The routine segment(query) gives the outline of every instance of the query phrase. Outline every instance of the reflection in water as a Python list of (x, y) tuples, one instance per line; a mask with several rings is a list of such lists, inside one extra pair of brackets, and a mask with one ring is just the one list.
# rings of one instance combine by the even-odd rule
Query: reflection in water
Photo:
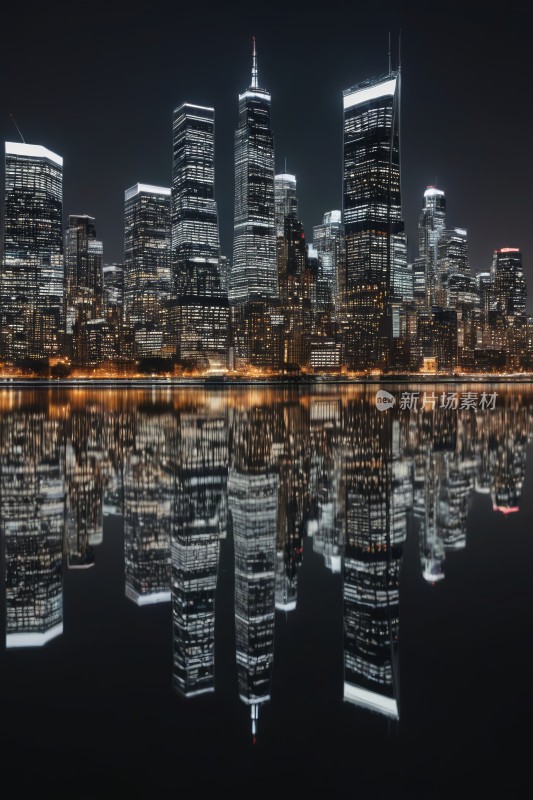
[(215, 690), (215, 604), (222, 542), (233, 548), (234, 580), (235, 657), (239, 697), (250, 709), (252, 733), (256, 732), (260, 707), (272, 697), (276, 609), (281, 619), (296, 614), (305, 538), (329, 571), (342, 575), (344, 619), (344, 700), (394, 719), (399, 719), (399, 592), (401, 559), (410, 515), (418, 522), (421, 575), (432, 584), (445, 578), (447, 553), (466, 547), (466, 522), (472, 491), (489, 497), (494, 513), (511, 514), (519, 509), (526, 466), (526, 446), (531, 437), (532, 389), (500, 386), (495, 410), (411, 409), (376, 410), (374, 389), (361, 387), (301, 389), (146, 390), (110, 391), (48, 390), (6, 391), (0, 394), (1, 528), (5, 559), (6, 647), (40, 646), (63, 632), (63, 570), (93, 567), (103, 536), (103, 513), (123, 515), (125, 594), (137, 606), (167, 602), (172, 615), (174, 688), (185, 698)]
[(274, 644), (275, 583), (278, 479), (273, 451), (273, 440), (275, 415), (269, 407), (253, 407), (233, 416), (231, 428), (231, 463), (228, 482), (229, 508), (232, 520), (235, 560), (235, 625), (239, 694), (242, 701), (251, 707), (252, 732), (255, 736), (259, 705), (269, 700)]
[(227, 430), (223, 414), (213, 412), (212, 417), (205, 408), (198, 411), (193, 405), (178, 412), (176, 430), (176, 459), (172, 548), (172, 588), (174, 647), (174, 687), (186, 697), (214, 690), (215, 596), (219, 559), (220, 539), (226, 534), (226, 507), (225, 500), (227, 477)]

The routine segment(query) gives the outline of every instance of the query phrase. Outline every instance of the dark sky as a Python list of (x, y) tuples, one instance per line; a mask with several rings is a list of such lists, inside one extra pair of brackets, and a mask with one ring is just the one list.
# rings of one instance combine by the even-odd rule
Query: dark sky
[(8, 113), (13, 112), (27, 142), (44, 145), (64, 156), (64, 212), (96, 215), (98, 237), (103, 239), (105, 262), (122, 259), (124, 189), (138, 182), (171, 185), (171, 111), (184, 100), (216, 106), (216, 185), (223, 253), (231, 256), (233, 200), (233, 134), (237, 119), (237, 95), (250, 84), (251, 35), (257, 38), (260, 84), (271, 92), (277, 171), (281, 171), (286, 156), (288, 170), (297, 174), (300, 211), (308, 238), (326, 210), (342, 207), (342, 89), (386, 71), (388, 30), (402, 33), (402, 182), (404, 215), (414, 256), (417, 220), (425, 187), (435, 182), (447, 192), (449, 226), (463, 226), (469, 230), (471, 263), (475, 271), (489, 267), (493, 248), (508, 245), (522, 247), (529, 285), (533, 288), (533, 235), (531, 193), (532, 70), (530, 64), (530, 40), (525, 14), (515, 3), (498, 4), (499, 10), (480, 2), (322, 2), (319, 14), (309, 4), (250, 2), (247, 13), (224, 4), (212, 5), (208, 2), (166, 3), (153, 0), (129, 4), (71, 3), (10, 3), (4, 14), (0, 52), (2, 140), (18, 139)]

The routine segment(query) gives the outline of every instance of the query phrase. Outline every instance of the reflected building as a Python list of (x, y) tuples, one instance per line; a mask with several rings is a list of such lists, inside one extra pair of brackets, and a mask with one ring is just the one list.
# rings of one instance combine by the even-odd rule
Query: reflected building
[(313, 398), (310, 407), (310, 448), (311, 452), (310, 481), (311, 512), (307, 524), (307, 535), (313, 538), (313, 550), (323, 556), (325, 566), (334, 574), (341, 574), (345, 540), (344, 509), (342, 502), (341, 485), (341, 401), (334, 396)]
[(125, 456), (124, 473), (124, 541), (125, 587), (126, 597), (139, 606), (171, 601), (171, 572), (170, 539), (174, 485), (172, 450), (175, 439), (175, 419), (167, 407), (138, 408), (133, 420), (133, 440)]
[(272, 412), (266, 405), (249, 410), (236, 410), (231, 423), (230, 446), (230, 465), (228, 481), (228, 496), (232, 525), (235, 560), (235, 610), (236, 656), (240, 699), (250, 708), (252, 733), (255, 737), (260, 706), (270, 700), (274, 644), (276, 546), (279, 480), (272, 456)]
[(70, 408), (69, 418), (66, 424), (67, 432), (67, 440), (65, 450), (66, 507), (66, 547), (68, 569), (92, 567), (95, 562), (95, 547), (103, 543), (103, 494), (108, 468), (104, 451), (104, 420), (99, 409), (89, 402), (81, 406), (73, 404)]
[(281, 409), (276, 408), (276, 417), (280, 418), (275, 430), (281, 451), (277, 460), (279, 467), (279, 492), (277, 518), (275, 595), (276, 610), (288, 612), (296, 608), (298, 572), (302, 563), (303, 541), (307, 518), (310, 510), (309, 489), (310, 446), (308, 409), (299, 403), (299, 397), (292, 402), (286, 401), (281, 415)]
[(215, 599), (221, 538), (226, 535), (227, 449), (227, 426), (225, 414), (206, 406), (205, 409), (187, 408), (180, 411), (178, 418), (176, 488), (174, 497), (172, 539), (172, 602), (174, 651), (173, 662), (173, 680), (175, 689), (186, 697), (214, 691), (215, 671)]
[(344, 409), (345, 449), (344, 453), (346, 541), (344, 564), (344, 700), (394, 719), (399, 719), (399, 690), (398, 659), (399, 633), (399, 577), (403, 544), (406, 537), (407, 511), (411, 503), (409, 462), (403, 462), (400, 453), (395, 453), (393, 446), (393, 419), (391, 414), (382, 414), (365, 399), (349, 402)]
[(0, 533), (4, 548), (6, 623), (6, 647), (39, 647), (63, 633), (63, 582), (62, 569), (65, 510), (65, 494), (63, 454), (64, 421), (60, 415), (42, 406), (35, 409), (15, 409), (7, 413), (0, 422), (0, 512)]

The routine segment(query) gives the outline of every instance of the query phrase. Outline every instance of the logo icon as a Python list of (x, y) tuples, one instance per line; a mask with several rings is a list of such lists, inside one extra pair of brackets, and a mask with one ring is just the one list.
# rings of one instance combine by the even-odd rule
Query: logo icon
[(379, 411), (384, 411), (389, 409), (394, 406), (396, 401), (394, 396), (388, 392), (384, 390), (378, 390), (376, 394), (376, 406)]

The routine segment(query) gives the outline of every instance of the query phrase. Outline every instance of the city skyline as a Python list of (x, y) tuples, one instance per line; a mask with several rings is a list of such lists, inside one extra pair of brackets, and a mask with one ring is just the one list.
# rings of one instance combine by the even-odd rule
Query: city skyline
[[(467, 226), (473, 271), (489, 270), (494, 249), (516, 245), (523, 251), (526, 278), (531, 278), (529, 254), (532, 250), (526, 221), (527, 189), (520, 177), (527, 124), (498, 114), (489, 126), (490, 100), (502, 80), (509, 108), (525, 88), (525, 74), (517, 62), (520, 17), (506, 23), (514, 35), (512, 50), (507, 36), (500, 36), (495, 17), (488, 12), (478, 19), (475, 6), (436, 27), (436, 13), (429, 13), (423, 23), (412, 10), (393, 13), (385, 6), (374, 18), (361, 11), (360, 40), (347, 45), (340, 16), (335, 32), (329, 19), (321, 38), (323, 58), (312, 60), (297, 40), (290, 48), (278, 46), (288, 34), (254, 18), (237, 24), (230, 16), (223, 21), (218, 36), (209, 24), (187, 41), (183, 56), (202, 53), (202, 63), (192, 57), (193, 68), (170, 82), (166, 65), (143, 62), (145, 69), (135, 102), (139, 112), (139, 132), (128, 136), (128, 147), (118, 144), (127, 131), (116, 119), (134, 99), (119, 57), (126, 42), (142, 42), (141, 21), (133, 12), (126, 18), (124, 40), (118, 40), (113, 62), (117, 79), (106, 91), (103, 82), (109, 63), (93, 65), (95, 121), (90, 126), (74, 95), (68, 114), (58, 108), (55, 86), (47, 83), (37, 99), (30, 78), (33, 54), (38, 59), (42, 44), (36, 38), (38, 14), (29, 22), (29, 54), (26, 67), (11, 73), (2, 128), (4, 140), (16, 140), (16, 131), (8, 115), (13, 112), (26, 140), (40, 143), (65, 158), (64, 215), (86, 213), (96, 218), (106, 264), (122, 260), (122, 192), (137, 181), (166, 186), (171, 182), (171, 141), (168, 124), (174, 108), (182, 101), (214, 105), (217, 117), (216, 168), (222, 254), (231, 255), (233, 188), (232, 139), (237, 117), (236, 92), (248, 82), (251, 38), (256, 35), (261, 75), (271, 94), (277, 172), (282, 171), (287, 157), (287, 171), (297, 175), (301, 216), (309, 241), (312, 227), (321, 223), (325, 211), (341, 207), (341, 98), (344, 87), (386, 71), (388, 30), (392, 29), (394, 65), (397, 60), (396, 32), (402, 28), (402, 196), (411, 260), (416, 254), (416, 229), (422, 193), (427, 185), (436, 184), (447, 193), (449, 226)], [(119, 21), (114, 12), (104, 16), (97, 37), (109, 42)], [(151, 20), (143, 47), (147, 54), (158, 36), (164, 45), (165, 32)], [(84, 66), (88, 42), (82, 39), (72, 74)], [(157, 77), (159, 90), (150, 94), (146, 86)], [(452, 45), (468, 41), (468, 56)], [(305, 80), (297, 79), (298, 93), (288, 77), (306, 75)], [(475, 136), (475, 123), (483, 128), (483, 137)], [(220, 52), (226, 34), (230, 47)], [(507, 152), (518, 153), (514, 162), (508, 160)], [(105, 172), (105, 186), (97, 180)], [(311, 106), (317, 113), (303, 113)], [(345, 12), (348, 22), (354, 12)]]

